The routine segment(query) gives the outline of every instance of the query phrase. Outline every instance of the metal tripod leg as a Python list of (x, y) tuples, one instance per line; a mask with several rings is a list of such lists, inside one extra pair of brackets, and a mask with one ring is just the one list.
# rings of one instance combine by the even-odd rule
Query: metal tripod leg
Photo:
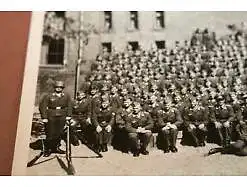
[(66, 157), (68, 168), (68, 173), (69, 175), (73, 175), (75, 174), (75, 170), (73, 165), (72, 162), (71, 153), (71, 149), (70, 134), (70, 126), (68, 123), (67, 128), (67, 135), (66, 150)]
[(36, 156), (29, 162), (27, 163), (27, 167), (32, 167), (38, 159), (42, 157), (44, 153), (44, 148), (45, 150), (44, 145), (44, 139), (41, 139), (42, 145), (42, 149), (40, 153)]

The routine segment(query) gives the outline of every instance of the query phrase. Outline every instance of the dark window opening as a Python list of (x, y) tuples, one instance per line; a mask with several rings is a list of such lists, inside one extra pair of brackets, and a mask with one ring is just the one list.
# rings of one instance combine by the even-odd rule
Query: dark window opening
[(138, 42), (134, 41), (135, 42), (128, 42), (128, 43), (131, 47), (133, 51), (135, 51), (139, 49), (139, 45)]
[(104, 11), (104, 25), (106, 30), (108, 30), (112, 29), (112, 11)]
[(102, 46), (103, 52), (107, 52), (106, 51), (110, 53), (112, 50), (112, 44), (109, 42), (105, 43), (102, 43)]
[(164, 28), (165, 27), (164, 18), (164, 11), (156, 11), (156, 24), (157, 28)]
[(165, 41), (156, 41), (156, 45), (158, 49), (165, 49), (166, 47), (166, 45)]
[(50, 44), (49, 42), (48, 57), (48, 64), (55, 65), (63, 65), (64, 55), (64, 39), (51, 39)]
[(65, 11), (54, 11), (57, 17), (59, 17), (64, 18), (65, 16)]
[(130, 19), (131, 25), (130, 25), (132, 29), (138, 29), (139, 28), (138, 17), (138, 12), (136, 11), (130, 11)]

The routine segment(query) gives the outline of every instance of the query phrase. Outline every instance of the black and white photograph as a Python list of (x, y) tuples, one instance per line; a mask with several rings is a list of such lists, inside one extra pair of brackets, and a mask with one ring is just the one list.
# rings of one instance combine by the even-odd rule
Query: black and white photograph
[(247, 12), (235, 11), (48, 11), (44, 13), (42, 37), (35, 98), (31, 123), (28, 159), (26, 166), (26, 176), (64, 176), (68, 175), (85, 176), (228, 176), (247, 175), (247, 151)]

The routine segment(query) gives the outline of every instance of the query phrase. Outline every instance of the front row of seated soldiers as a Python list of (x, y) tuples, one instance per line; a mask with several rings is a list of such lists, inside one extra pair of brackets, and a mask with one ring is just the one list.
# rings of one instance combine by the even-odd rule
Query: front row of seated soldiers
[[(196, 98), (191, 98), (187, 105), (181, 106), (168, 96), (163, 103), (162, 107), (155, 99), (151, 97), (148, 106), (140, 105), (141, 102), (132, 101), (131, 97), (126, 96), (118, 97), (99, 96), (93, 89), (88, 97), (84, 92), (80, 92), (74, 108), (74, 114), (77, 114), (79, 123), (85, 128), (86, 125), (85, 132), (89, 126), (94, 135), (95, 144), (100, 151), (107, 151), (107, 143), (109, 142), (112, 131), (113, 131), (113, 135), (118, 136), (117, 131), (124, 131), (127, 135), (129, 141), (127, 143), (124, 139), (120, 140), (121, 143), (129, 145), (134, 155), (137, 156), (141, 153), (144, 154), (148, 154), (146, 147), (149, 142), (152, 132), (158, 132), (163, 139), (163, 144), (164, 152), (177, 152), (176, 142), (177, 138), (178, 130), (183, 130), (182, 145), (205, 146), (206, 137), (211, 138), (211, 142), (228, 147), (230, 144), (232, 128), (234, 124), (240, 124), (239, 116), (246, 116), (244, 108), (246, 107), (245, 104), (234, 108), (230, 104), (226, 103), (226, 99), (221, 96), (217, 96), (217, 101), (209, 100), (206, 105)], [(117, 107), (119, 105), (122, 107)]]

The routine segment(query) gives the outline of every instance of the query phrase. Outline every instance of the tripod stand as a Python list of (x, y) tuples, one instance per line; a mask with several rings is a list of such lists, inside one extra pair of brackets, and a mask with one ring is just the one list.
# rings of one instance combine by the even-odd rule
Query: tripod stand
[[(74, 157), (72, 156), (71, 145), (70, 137), (71, 131), (71, 126), (73, 125), (73, 121), (71, 120), (67, 121), (66, 121), (65, 127), (66, 133), (66, 156), (67, 166), (63, 163), (61, 159), (56, 155), (54, 157), (50, 158), (45, 161), (42, 161), (38, 163), (35, 163), (44, 155), (45, 149), (45, 144), (44, 142), (46, 138), (44, 130), (41, 130), (39, 138), (40, 139), (42, 143), (42, 147), (41, 152), (30, 161), (27, 163), (27, 167), (31, 167), (35, 165), (40, 164), (44, 162), (52, 160), (55, 158), (57, 159), (62, 168), (66, 170), (68, 175), (75, 175), (76, 172), (72, 162), (72, 158), (86, 158), (84, 157)], [(103, 157), (101, 153), (95, 150), (92, 146), (88, 145), (87, 146), (87, 141), (82, 137), (84, 136), (80, 136), (80, 140), (85, 143), (85, 145), (95, 153), (98, 155), (96, 158), (101, 158)], [(46, 125), (42, 122), (37, 122), (41, 125), (43, 126)]]

